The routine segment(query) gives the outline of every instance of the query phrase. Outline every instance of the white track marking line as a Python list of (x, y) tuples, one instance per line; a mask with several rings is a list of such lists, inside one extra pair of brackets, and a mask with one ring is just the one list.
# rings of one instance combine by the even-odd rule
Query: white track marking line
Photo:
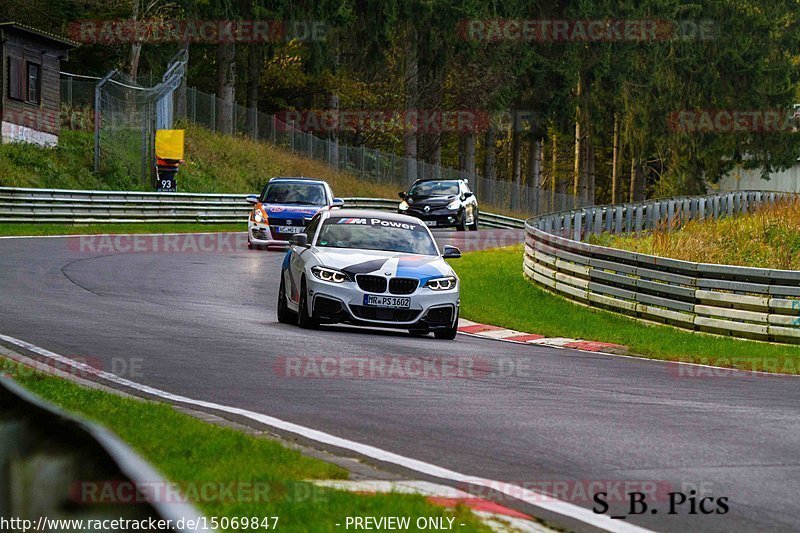
[(455, 482), (482, 486), (548, 511), (574, 519), (606, 531), (625, 533), (636, 533), (650, 531), (641, 527), (611, 519), (610, 516), (594, 514), (591, 510), (512, 484), (471, 476), (371, 446), (346, 439), (262, 414), (243, 409), (185, 397), (131, 381), (113, 374), (102, 371), (16, 338), (0, 334), (0, 339), (47, 358), (97, 376), (113, 383), (153, 396), (172, 401), (225, 412), (250, 419), (277, 429), (293, 433), (317, 442), (352, 451), (379, 461), (394, 464), (427, 475)]

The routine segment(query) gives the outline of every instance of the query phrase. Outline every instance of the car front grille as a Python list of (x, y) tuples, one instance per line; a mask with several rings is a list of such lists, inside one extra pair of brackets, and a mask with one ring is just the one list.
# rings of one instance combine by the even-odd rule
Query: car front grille
[(396, 309), (351, 305), (351, 310), (356, 317), (361, 319), (382, 321), (389, 322), (412, 322), (419, 314), (420, 310), (400, 309)]
[(402, 294), (400, 295), (412, 294), (417, 288), (419, 282), (417, 279), (409, 278), (392, 278), (389, 282), (389, 292), (393, 294)]
[(355, 278), (360, 289), (366, 292), (378, 293), (382, 293), (386, 292), (387, 282), (386, 278), (379, 276), (358, 274)]
[[(298, 219), (280, 218), (272, 216), (269, 216), (268, 221), (270, 226), (299, 226), (304, 227), (307, 225), (305, 219)], [(287, 225), (287, 221), (292, 221), (290, 222)]]

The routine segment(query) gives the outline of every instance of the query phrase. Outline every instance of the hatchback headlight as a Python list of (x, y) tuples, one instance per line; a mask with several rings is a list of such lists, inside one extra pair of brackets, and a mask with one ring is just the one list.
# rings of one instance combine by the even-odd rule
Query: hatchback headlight
[(447, 207), (449, 210), (458, 210), (460, 207), (460, 202), (458, 199), (454, 199)]
[(409, 207), (408, 203), (404, 200), (399, 204), (399, 210), (402, 211), (407, 211)]
[(428, 281), (425, 285), (429, 289), (436, 291), (450, 290), (456, 287), (457, 282), (456, 278), (452, 276), (447, 277), (435, 278)]
[(337, 270), (319, 266), (314, 266), (311, 270), (313, 275), (317, 278), (323, 281), (335, 283), (341, 283), (349, 279), (346, 273)]

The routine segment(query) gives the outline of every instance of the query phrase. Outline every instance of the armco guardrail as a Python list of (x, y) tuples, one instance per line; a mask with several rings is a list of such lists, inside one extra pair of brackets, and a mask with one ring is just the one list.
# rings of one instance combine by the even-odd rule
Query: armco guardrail
[(690, 262), (625, 251), (581, 242), (590, 234), (609, 233), (636, 233), (659, 227), (676, 229), (689, 220), (737, 215), (780, 200), (797, 199), (793, 194), (756, 191), (742, 191), (725, 194), (656, 200), (624, 205), (602, 206), (558, 212), (530, 219), (526, 223), (526, 240), (523, 270), (527, 277), (560, 294), (587, 304), (643, 318), (669, 323), (680, 327), (734, 336), (800, 344), (800, 271), (766, 269)]
[[(13, 188), (0, 187), (0, 223), (19, 222), (80, 223), (103, 222), (137, 223), (146, 222), (192, 222), (217, 223), (245, 221), (252, 207), (246, 202), (244, 194), (212, 194), (74, 190), (63, 189)], [(344, 198), (346, 207), (396, 210), (398, 200), (367, 198)], [(489, 213), (480, 213), (480, 224), (487, 227), (521, 229), (525, 223), (521, 220)]]
[[(146, 462), (116, 437), (100, 426), (74, 417), (39, 399), (6, 378), (0, 378), (0, 518), (25, 520), (32, 524), (27, 531), (89, 531), (95, 528), (72, 525), (57, 525), (57, 520), (116, 520), (121, 518), (147, 524), (150, 519), (156, 522), (170, 520), (170, 531), (197, 531), (188, 525), (190, 520), (196, 525), (202, 515), (191, 505), (184, 503), (174, 488)], [(136, 496), (136, 488), (150, 490), (161, 497), (145, 497), (147, 490)], [(131, 529), (106, 522), (112, 527), (106, 531), (122, 531)], [(21, 521), (9, 529), (23, 531)]]

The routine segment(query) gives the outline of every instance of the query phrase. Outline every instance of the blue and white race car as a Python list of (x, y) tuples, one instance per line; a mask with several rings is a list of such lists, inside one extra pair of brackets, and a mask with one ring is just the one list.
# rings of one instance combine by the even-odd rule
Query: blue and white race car
[(445, 246), (441, 254), (427, 226), (417, 218), (378, 211), (347, 209), (325, 209), (314, 217), (304, 233), (294, 235), (282, 267), (277, 307), (278, 320), (283, 323), (293, 323), (305, 328), (313, 328), (321, 324), (345, 323), (362, 326), (401, 328), (416, 334), (434, 333), (437, 339), (454, 339), (457, 332), (459, 309), (459, 279), (444, 259), (461, 257), (461, 252), (454, 246)]
[(302, 178), (287, 178), (272, 178), (265, 186), (259, 195), (249, 195), (246, 200), (254, 206), (248, 221), (248, 247), (286, 246), (292, 235), (303, 232), (310, 219), (323, 208), (333, 206), (340, 206), (344, 204), (342, 200), (334, 197), (331, 188), (325, 181)]

